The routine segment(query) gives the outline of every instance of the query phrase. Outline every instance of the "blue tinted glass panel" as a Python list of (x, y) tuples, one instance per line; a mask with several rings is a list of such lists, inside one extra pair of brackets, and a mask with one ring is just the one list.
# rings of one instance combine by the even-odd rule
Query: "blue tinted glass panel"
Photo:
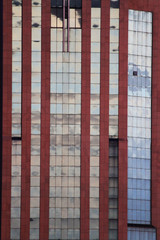
[(153, 228), (143, 228), (129, 227), (128, 230), (128, 240), (156, 240), (156, 230)]
[(151, 172), (151, 68), (152, 58), (151, 54), (152, 50), (152, 13), (139, 11), (129, 10), (128, 37), (128, 222), (133, 223), (150, 224), (150, 192), (151, 184), (150, 186)]

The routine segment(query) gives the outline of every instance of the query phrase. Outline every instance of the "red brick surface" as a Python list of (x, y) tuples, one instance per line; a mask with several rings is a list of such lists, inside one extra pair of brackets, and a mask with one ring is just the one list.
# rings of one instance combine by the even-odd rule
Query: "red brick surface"
[(100, 177), (99, 201), (99, 239), (104, 240), (108, 239), (108, 198), (109, 186), (108, 182), (109, 168), (109, 106), (109, 52), (109, 48), (110, 16), (110, 1), (102, 0), (101, 3), (101, 56), (100, 79)]
[(50, 145), (50, 20), (51, 13), (50, 12), (51, 7), (50, 4), (50, 0), (42, 0), (42, 33), (41, 66), (41, 157), (40, 161), (41, 165), (40, 174), (40, 240), (48, 239), (49, 235), (49, 167)]
[(31, 156), (30, 158), (31, 152), (31, 1), (23, 0), (22, 9), (22, 38), (23, 43), (22, 46), (22, 147), (21, 170), (21, 230), (20, 235), (21, 239), (25, 240), (29, 240), (30, 226), (30, 164)]
[(80, 239), (82, 240), (89, 239), (89, 186), (90, 164), (90, 64), (91, 30), (91, 0), (82, 0), (82, 20), (83, 18), (82, 27), (82, 70), (81, 83), (82, 81), (81, 90), (81, 145), (81, 182), (80, 197), (81, 195), (80, 204), (81, 207), (80, 212)]
[[(159, 0), (120, 0), (120, 44), (119, 67), (119, 203), (118, 240), (127, 240), (127, 105), (128, 65), (128, 9), (132, 9), (153, 12), (153, 55), (152, 78), (152, 222), (153, 226), (157, 228), (157, 240), (160, 240), (160, 163), (159, 159), (160, 151), (160, 79), (160, 30), (159, 26), (160, 18), (160, 5)], [(11, 123), (12, 57), (12, 5), (10, 0), (3, 0), (3, 62), (3, 152), (2, 175), (2, 223), (1, 240), (10, 240), (11, 173)], [(22, 81), (23, 85), (22, 104), (22, 171), (21, 194), (21, 239), (25, 240), (29, 240), (30, 210), (30, 163), (31, 141), (31, 1), (23, 0), (23, 56)], [(90, 28), (91, 24), (91, 1), (87, 0), (83, 0), (82, 15), (83, 20), (82, 25), (82, 77), (81, 140), (81, 205), (80, 234), (81, 240), (89, 240), (89, 202), (90, 148), (90, 50), (91, 32)], [(41, 170), (40, 183), (41, 187), (40, 194), (40, 240), (48, 239), (49, 225), (49, 156), (50, 134), (50, 0), (42, 0), (42, 73), (41, 78), (42, 82), (41, 111)], [(109, 147), (108, 140), (108, 128), (109, 122), (108, 115), (109, 97), (108, 93), (109, 89), (109, 10), (110, 6), (109, 1), (102, 0), (101, 21), (101, 89), (100, 102), (101, 106), (100, 111), (100, 201), (100, 217), (99, 230), (100, 240), (108, 239), (108, 151)]]
[(2, 203), (1, 210), (2, 208), (1, 223), (1, 240), (10, 240), (10, 216), (11, 198), (10, 200), (11, 194), (11, 105), (11, 99), (12, 83), (11, 85), (12, 77), (12, 40), (11, 42), (12, 36), (12, 4), (10, 0), (4, 0), (3, 3), (3, 118), (2, 125), (3, 123), (2, 141), (3, 139), (2, 154), (3, 159), (2, 166)]
[(119, 39), (120, 43), (119, 48), (119, 187), (119, 196), (119, 202), (118, 209), (119, 207), (118, 218), (118, 239), (121, 240), (127, 240), (127, 164), (128, 160), (127, 155), (127, 103), (128, 95), (127, 97), (128, 81), (128, 12), (127, 5), (128, 1), (126, 0), (124, 1), (120, 1), (120, 28)]

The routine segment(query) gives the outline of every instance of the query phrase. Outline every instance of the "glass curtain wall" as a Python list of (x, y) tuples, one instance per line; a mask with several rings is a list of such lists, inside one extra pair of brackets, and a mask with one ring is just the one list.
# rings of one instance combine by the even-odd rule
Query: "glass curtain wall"
[(100, 68), (100, 46), (101, 18), (101, 5), (100, 1), (92, 1), (91, 14), (91, 83), (90, 87), (91, 91), (90, 100), (91, 105), (90, 110), (90, 240), (99, 239), (99, 146), (100, 124)]
[(21, 82), (22, 72), (22, 22), (22, 0), (18, 0), (16, 1), (12, 1), (12, 135), (13, 139), (21, 138), (21, 88), (22, 80)]
[(110, 66), (109, 71), (109, 139), (109, 194), (109, 240), (118, 240), (118, 111), (119, 77), (119, 0), (111, 0), (110, 3), (110, 53), (109, 62)]
[[(50, 185), (49, 220), (49, 239), (69, 239), (80, 240), (80, 157), (81, 111), (81, 13), (81, 1), (68, 1), (68, 7), (66, 9), (67, 13), (63, 19), (64, 2), (60, 1), (58, 6), (56, 5), (56, 1), (52, 1), (51, 6), (51, 72), (50, 113)], [(69, 27), (66, 29), (62, 28), (65, 20), (67, 19)], [(68, 49), (64, 46), (67, 40)], [(66, 31), (68, 31), (68, 35), (65, 35)]]
[(20, 221), (21, 203), (21, 141), (13, 141), (12, 139), (12, 158), (11, 177), (11, 231), (10, 236), (11, 240), (15, 240), (20, 239)]
[(118, 140), (116, 139), (110, 139), (109, 142), (109, 240), (118, 240)]
[(148, 12), (129, 10), (128, 45), (128, 223), (150, 224), (151, 218), (151, 101), (152, 65), (151, 67), (152, 59), (152, 13)]
[(109, 60), (110, 64), (109, 73), (109, 134), (110, 138), (116, 137), (117, 139), (118, 135), (118, 96), (119, 76), (119, 0), (115, 1), (111, 0), (110, 3), (110, 56)]
[(11, 229), (10, 236), (11, 240), (15, 240), (20, 239), (20, 218), (21, 196), (21, 87), (22, 81), (21, 83), (22, 69), (22, 0), (17, 0), (12, 2), (12, 146), (11, 179)]
[(30, 239), (39, 239), (39, 231), (40, 199), (40, 145), (41, 131), (40, 133), (41, 125), (41, 0), (32, 0), (32, 26), (31, 45), (32, 43), (31, 50), (31, 89), (31, 157), (30, 192)]

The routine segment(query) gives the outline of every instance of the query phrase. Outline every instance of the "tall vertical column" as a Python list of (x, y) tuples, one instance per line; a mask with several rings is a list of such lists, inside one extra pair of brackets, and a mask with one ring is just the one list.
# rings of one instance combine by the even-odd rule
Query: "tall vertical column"
[(42, 31), (41, 40), (42, 41), (41, 48), (41, 137), (40, 160), (40, 231), (39, 236), (40, 240), (48, 239), (49, 235), (49, 167), (50, 145), (50, 34), (51, 18), (51, 14), (50, 1), (42, 0), (42, 10), (41, 15), (42, 13), (41, 27)]
[(11, 194), (11, 120), (12, 102), (11, 98), (12, 90), (12, 2), (9, 0), (4, 0), (3, 3), (3, 101), (2, 106), (3, 108), (2, 113), (3, 117), (2, 124), (3, 124), (2, 137), (3, 144), (2, 149), (2, 156), (3, 160), (2, 165), (2, 201), (1, 210), (2, 208), (1, 215), (1, 240), (10, 240), (10, 230), (11, 198), (10, 200)]
[(119, 110), (118, 108), (119, 115), (119, 119), (118, 123), (119, 129), (118, 128), (119, 140), (119, 148), (118, 152), (119, 160), (119, 166), (118, 177), (119, 181), (118, 202), (118, 238), (119, 240), (124, 239), (122, 240), (127, 240), (127, 158), (127, 103), (127, 92), (128, 84), (127, 86), (128, 78), (128, 57), (127, 53), (128, 39), (128, 0), (124, 0), (126, 1), (120, 1), (120, 19), (121, 19), (120, 23), (119, 42), (120, 40), (119, 49), (119, 104)]
[[(2, 130), (3, 126), (2, 125), (3, 118), (2, 117), (2, 111), (3, 102), (2, 104), (3, 94), (3, 87), (2, 89), (3, 83), (3, 36), (0, 40), (0, 158), (1, 156), (0, 165), (0, 187), (1, 185), (0, 194), (0, 207), (2, 204)], [(3, 1), (1, 1), (0, 4), (0, 30), (2, 36), (3, 34)], [(0, 216), (2, 212), (2, 209), (0, 209)], [(1, 227), (0, 229), (0, 237), (1, 235)], [(0, 217), (0, 226), (1, 224), (1, 219)]]
[(22, 105), (22, 139), (21, 172), (21, 227), (20, 238), (25, 240), (29, 239), (30, 217), (30, 165), (31, 143), (31, 0), (23, 0), (22, 11), (22, 42), (23, 40), (22, 49)]
[(160, 126), (159, 122), (160, 118), (160, 80), (159, 82), (160, 76), (160, 45), (159, 41), (160, 37), (160, 30), (159, 26), (160, 16), (159, 11), (160, 13), (160, 8), (159, 1), (155, 1), (154, 3), (153, 18), (153, 24), (152, 35), (153, 39), (152, 44), (153, 44), (152, 59), (152, 92), (152, 142), (151, 152), (152, 160), (152, 167), (151, 165), (152, 171), (152, 186), (151, 184), (152, 190), (151, 189), (152, 197), (152, 201), (151, 205), (152, 209), (152, 216), (151, 214), (152, 221), (152, 225), (156, 227), (157, 236), (157, 240), (159, 240), (160, 238), (160, 210), (159, 206), (160, 196), (160, 167), (159, 163), (160, 149)]
[(109, 170), (108, 172), (109, 164), (109, 107), (108, 109), (109, 103), (109, 28), (110, 6), (110, 2), (105, 0), (101, 0), (101, 40), (100, 55), (101, 53), (100, 60), (100, 149), (99, 178), (99, 239), (104, 240), (108, 238), (108, 186), (109, 188), (108, 179)]
[(90, 165), (89, 163), (90, 159), (90, 58), (91, 36), (91, 1), (87, 0), (82, 0), (82, 14), (83, 18), (82, 35), (82, 72), (81, 95), (81, 149), (81, 190), (80, 194), (81, 198), (81, 221), (80, 225), (81, 227), (80, 234), (81, 240), (85, 239), (89, 239), (89, 187)]

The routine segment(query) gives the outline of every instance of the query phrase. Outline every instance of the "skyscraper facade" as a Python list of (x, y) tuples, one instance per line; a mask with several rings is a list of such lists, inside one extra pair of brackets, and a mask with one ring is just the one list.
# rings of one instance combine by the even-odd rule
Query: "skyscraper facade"
[(1, 240), (72, 240), (160, 240), (160, 166), (159, 162), (160, 142), (160, 95), (160, 30), (159, 26), (160, 18), (160, 0), (29, 0), (2, 0), (1, 5), (1, 23), (0, 28), (3, 36), (0, 41), (1, 58), (1, 148)]

